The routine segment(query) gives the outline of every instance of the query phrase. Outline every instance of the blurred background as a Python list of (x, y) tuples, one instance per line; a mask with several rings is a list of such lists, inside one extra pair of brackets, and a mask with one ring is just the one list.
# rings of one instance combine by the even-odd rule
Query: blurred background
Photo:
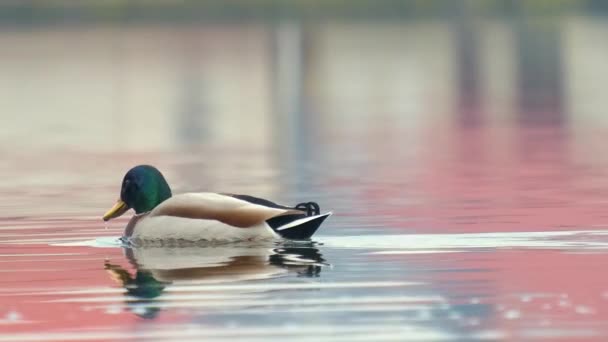
[(490, 126), (550, 124), (576, 128), (578, 122), (602, 123), (602, 85), (606, 77), (604, 37), (608, 6), (599, 1), (351, 1), (346, 4), (339, 1), (108, 1), (5, 1), (0, 5), (3, 124), (2, 145), (52, 148), (83, 146), (101, 151), (180, 150), (207, 144), (228, 144), (262, 149), (330, 136), (339, 139), (342, 131), (383, 126), (389, 121), (418, 133), (425, 128), (438, 129), (435, 123)]
[[(5, 176), (0, 191), (15, 195), (2, 209), (14, 215), (22, 211), (97, 213), (108, 201), (99, 191), (115, 192), (123, 173), (134, 164), (153, 163), (166, 172), (177, 189), (247, 192), (289, 201), (315, 195), (348, 216), (364, 208), (374, 214), (372, 219), (409, 229), (478, 230), (548, 228), (596, 223), (588, 217), (605, 205), (608, 154), (603, 153), (608, 124), (604, 86), (608, 81), (607, 6), (603, 1), (579, 0), (541, 1), (228, 1), (5, 1), (0, 4), (0, 165)], [(31, 192), (49, 197), (60, 196), (66, 200), (32, 204)], [(518, 219), (496, 218), (496, 208), (513, 210)], [(477, 208), (475, 221), (461, 214), (464, 204)], [(476, 219), (498, 226), (474, 228)]]

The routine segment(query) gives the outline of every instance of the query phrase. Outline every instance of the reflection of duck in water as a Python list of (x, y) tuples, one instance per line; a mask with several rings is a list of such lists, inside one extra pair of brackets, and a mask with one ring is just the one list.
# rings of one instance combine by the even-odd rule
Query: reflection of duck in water
[[(125, 288), (128, 295), (137, 299), (134, 301), (127, 301), (127, 304), (134, 313), (143, 318), (150, 319), (155, 318), (161, 309), (150, 304), (155, 303), (154, 298), (159, 297), (167, 284), (156, 280), (149, 271), (141, 270), (137, 270), (134, 277), (119, 265), (113, 265), (106, 261), (105, 268), (109, 273), (111, 278)], [(141, 310), (136, 307), (140, 304), (144, 304)]]
[(125, 249), (128, 260), (136, 269), (134, 276), (119, 265), (105, 263), (105, 268), (113, 279), (126, 289), (127, 295), (135, 298), (126, 302), (133, 312), (144, 318), (154, 318), (161, 309), (154, 306), (155, 298), (159, 297), (168, 285), (189, 284), (220, 284), (231, 282), (266, 279), (282, 276), (294, 272), (301, 277), (319, 277), (322, 266), (327, 265), (318, 250), (312, 246), (282, 247), (235, 247), (179, 248), (132, 248)]
[(147, 165), (140, 165), (129, 170), (122, 180), (120, 199), (103, 217), (104, 221), (120, 216), (132, 208), (136, 213), (125, 229), (125, 236), (132, 238), (133, 242), (144, 243), (148, 241), (178, 240), (189, 241), (240, 241), (282, 238), (293, 239), (308, 239), (313, 235), (322, 223), (332, 213), (320, 214), (319, 206), (313, 202), (302, 203), (292, 207), (280, 205), (267, 200), (247, 195), (208, 193), (189, 193), (172, 196), (171, 190), (163, 175), (154, 167)]

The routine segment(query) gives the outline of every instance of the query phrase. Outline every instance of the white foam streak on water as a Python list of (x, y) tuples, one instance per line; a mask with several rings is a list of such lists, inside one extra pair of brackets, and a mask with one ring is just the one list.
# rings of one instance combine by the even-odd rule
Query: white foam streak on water
[[(305, 283), (271, 283), (249, 284), (217, 285), (189, 285), (173, 286), (166, 289), (164, 293), (175, 292), (204, 291), (213, 292), (222, 291), (220, 292), (231, 291), (262, 291), (285, 290), (316, 289), (335, 289), (358, 288), (369, 288), (398, 287), (420, 285), (420, 283), (410, 282), (344, 282), (324, 283), (309, 282)], [(14, 294), (27, 296), (34, 295), (75, 295), (113, 293), (124, 293), (125, 289), (111, 288), (92, 288), (88, 289), (62, 290), (43, 291), (19, 293)], [(11, 293), (18, 289), (10, 289)]]
[(382, 235), (352, 236), (327, 236), (321, 237), (317, 240), (327, 247), (342, 248), (389, 249), (394, 249), (435, 251), (449, 249), (516, 248), (535, 248), (539, 249), (554, 248), (558, 249), (581, 248), (589, 249), (600, 248), (608, 248), (608, 240), (604, 237), (608, 232), (604, 231), (594, 231), (582, 230), (580, 231), (527, 232), (489, 233), (441, 234)]
[(121, 340), (171, 340), (182, 341), (187, 338), (195, 338), (207, 341), (220, 341), (246, 337), (248, 341), (254, 339), (289, 337), (290, 341), (348, 341), (369, 340), (369, 336), (374, 336), (374, 340), (394, 340), (403, 341), (406, 336), (408, 340), (425, 341), (447, 341), (469, 339), (480, 339), (493, 340), (505, 338), (500, 332), (488, 331), (467, 335), (460, 335), (412, 325), (365, 324), (355, 325), (311, 325), (299, 324), (295, 326), (278, 326), (273, 329), (265, 327), (255, 327), (221, 328), (196, 325), (177, 326), (165, 330), (151, 328), (147, 330), (123, 331), (108, 331), (88, 332), (82, 331), (71, 333), (39, 333), (4, 335), (0, 336), (0, 342), (58, 341)]
[[(401, 251), (385, 251), (373, 252), (380, 254), (412, 254), (416, 253), (427, 254), (434, 253), (461, 252), (465, 249), (498, 248), (528, 248), (545, 249), (549, 248), (566, 249), (608, 249), (607, 231), (580, 230), (572, 231), (520, 232), (488, 233), (433, 234), (367, 235), (341, 236), (320, 236), (315, 240), (326, 247), (340, 248), (399, 249)], [(103, 237), (92, 240), (84, 240), (76, 238), (71, 238), (67, 241), (61, 241), (67, 239), (57, 239), (57, 243), (51, 245), (56, 246), (118, 247), (122, 245), (118, 237)], [(39, 242), (40, 238), (30, 240), (18, 240), (22, 242), (27, 241)]]
[[(205, 301), (205, 303), (216, 301), (255, 299), (263, 298), (263, 296), (254, 294), (229, 294), (214, 293), (210, 294), (200, 294), (178, 295), (169, 295), (165, 294), (154, 299), (156, 302), (175, 301), (193, 301), (191, 300)], [(95, 297), (82, 297), (58, 299), (53, 300), (41, 301), (47, 303), (93, 303), (118, 302), (124, 302), (126, 298), (123, 296), (97, 296)], [(134, 297), (132, 298), (136, 299), (138, 298)]]
[(76, 241), (64, 242), (56, 243), (50, 245), (54, 246), (62, 246), (67, 247), (71, 246), (74, 247), (78, 246), (89, 247), (119, 247), (124, 246), (118, 235), (113, 237), (101, 237), (96, 239), (88, 240), (83, 240), (81, 239)]
[[(400, 312), (402, 313), (407, 311), (420, 312), (427, 312), (435, 307), (430, 305), (412, 304), (358, 304), (350, 306), (346, 305), (332, 306), (319, 306), (301, 307), (297, 306), (287, 307), (277, 307), (257, 309), (243, 309), (236, 311), (233, 309), (226, 314), (234, 314), (235, 312), (239, 314), (266, 315), (276, 312), (293, 313), (298, 313), (302, 314), (307, 313), (321, 313), (325, 312), (332, 313), (361, 312), (380, 312), (384, 313), (391, 312)], [(422, 319), (415, 317), (408, 319), (403, 319), (403, 321), (412, 322), (421, 322), (428, 321), (428, 319)]]
[[(446, 301), (442, 298), (437, 296), (392, 296), (386, 297), (378, 296), (356, 297), (318, 298), (289, 299), (285, 298), (275, 299), (267, 298), (263, 300), (249, 300), (225, 301), (231, 296), (218, 296), (217, 300), (209, 296), (200, 296), (204, 301), (191, 300), (186, 302), (178, 302), (166, 303), (162, 301), (146, 304), (142, 303), (137, 306), (163, 307), (166, 308), (189, 307), (195, 307), (208, 308), (217, 307), (221, 308), (228, 307), (257, 306), (282, 306), (331, 305), (346, 305), (369, 304), (395, 304), (427, 302), (440, 303)], [(48, 302), (74, 302), (85, 303), (108, 302), (120, 302), (124, 301), (124, 297), (85, 297), (81, 298), (76, 298), (53, 300)]]

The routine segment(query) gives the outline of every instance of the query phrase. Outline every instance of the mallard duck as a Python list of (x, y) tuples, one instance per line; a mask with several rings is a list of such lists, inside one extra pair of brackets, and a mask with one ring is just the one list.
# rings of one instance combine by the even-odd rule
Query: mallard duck
[(270, 201), (252, 196), (222, 193), (188, 193), (173, 195), (169, 186), (162, 173), (153, 166), (139, 165), (129, 170), (123, 178), (119, 200), (102, 218), (107, 221), (120, 216), (130, 209), (134, 209), (135, 214), (126, 227), (124, 235), (134, 241), (166, 240), (179, 241), (237, 241), (280, 238), (295, 239), (309, 239), (323, 222), (331, 213), (320, 214), (318, 205), (313, 202), (301, 203), (294, 207), (280, 205)]

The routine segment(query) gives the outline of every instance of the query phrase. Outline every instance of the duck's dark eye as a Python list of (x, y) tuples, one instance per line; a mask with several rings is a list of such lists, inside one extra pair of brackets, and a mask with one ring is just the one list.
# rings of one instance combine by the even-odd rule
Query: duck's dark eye
[(121, 194), (122, 199), (127, 199), (131, 197), (136, 192), (138, 187), (136, 182), (134, 182), (129, 179), (128, 179), (123, 182), (123, 184)]

